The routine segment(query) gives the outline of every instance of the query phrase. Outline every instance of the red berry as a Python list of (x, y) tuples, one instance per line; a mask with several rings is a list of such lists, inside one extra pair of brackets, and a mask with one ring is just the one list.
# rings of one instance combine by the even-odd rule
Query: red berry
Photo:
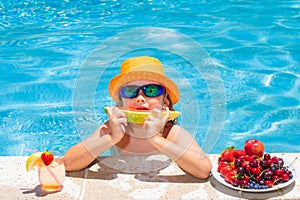
[(44, 164), (47, 166), (51, 164), (54, 158), (54, 157), (53, 153), (48, 151), (47, 149), (46, 151), (42, 153), (41, 158)]
[(249, 175), (251, 174), (252, 167), (248, 164), (247, 163), (244, 167), (244, 172)]
[(248, 182), (250, 179), (250, 177), (246, 175), (244, 176), (244, 180), (246, 180)]
[(248, 186), (248, 181), (244, 180), (240, 180), (239, 184), (241, 188), (242, 186), (242, 188)]
[(221, 168), (220, 172), (222, 177), (225, 177), (227, 173), (228, 173), (233, 170), (228, 166), (225, 167)]
[(281, 169), (277, 169), (276, 168), (275, 173), (277, 176), (280, 176), (285, 172)]
[(272, 180), (274, 184), (278, 184), (280, 180), (280, 177), (277, 175), (273, 175), (271, 179)]
[(242, 167), (238, 167), (237, 169), (237, 173), (239, 176), (243, 176), (244, 174), (244, 168)]
[(232, 181), (232, 185), (237, 187), (239, 184), (239, 180), (237, 178), (233, 178)]
[(219, 162), (219, 164), (217, 170), (219, 173), (223, 167), (225, 167), (229, 166), (228, 162), (224, 161), (223, 161)]
[(262, 179), (262, 177), (260, 176), (256, 176), (255, 179), (255, 180), (258, 184)]
[(287, 182), (289, 179), (289, 175), (287, 174), (282, 174), (281, 178), (282, 176), (282, 181), (285, 182)]
[(240, 167), (242, 164), (242, 160), (238, 158), (236, 159), (235, 159), (234, 163), (235, 167)]
[(272, 161), (270, 158), (269, 160), (267, 160), (268, 167), (271, 167)]
[(284, 164), (284, 162), (282, 158), (278, 158), (278, 164), (281, 164), (282, 167)]
[(233, 151), (235, 150), (228, 149), (230, 150), (225, 150), (221, 155), (222, 162), (223, 161), (233, 162), (235, 159), (233, 155)]
[(251, 173), (255, 176), (259, 176), (261, 172), (259, 168), (257, 167), (255, 167), (251, 169)]
[(224, 177), (225, 181), (231, 184), (232, 184), (233, 178), (235, 178), (236, 174), (236, 172), (234, 171), (229, 171)]
[(253, 159), (253, 156), (247, 155), (244, 157), (245, 161), (249, 161)]
[(263, 166), (261, 167), (265, 169), (268, 168), (268, 162), (265, 160), (261, 160), (260, 162), (260, 166)]
[(266, 185), (270, 188), (273, 187), (274, 184), (272, 180), (265, 180), (264, 183)]
[(273, 175), (273, 172), (270, 170), (266, 170), (263, 174), (263, 178), (267, 180), (270, 180)]
[(278, 159), (275, 155), (273, 158), (272, 156), (272, 163), (277, 164), (278, 164)]
[(264, 160), (270, 160), (271, 158), (270, 154), (264, 154)]
[(241, 149), (236, 149), (238, 150), (233, 150), (233, 156), (236, 158), (240, 158), (241, 156), (245, 156), (246, 155), (245, 151)]
[(250, 159), (249, 165), (252, 167), (257, 167), (259, 164), (258, 159), (257, 161), (254, 157), (251, 161)]
[(286, 170), (285, 173), (289, 175), (293, 173), (289, 170)]

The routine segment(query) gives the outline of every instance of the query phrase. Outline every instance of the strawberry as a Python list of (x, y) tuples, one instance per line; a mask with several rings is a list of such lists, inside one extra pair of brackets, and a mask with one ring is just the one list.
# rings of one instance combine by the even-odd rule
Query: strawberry
[(223, 167), (225, 167), (229, 166), (228, 162), (224, 161), (221, 161), (218, 166), (217, 171), (220, 172)]
[(226, 166), (220, 169), (220, 173), (222, 177), (225, 177), (227, 173), (228, 173), (233, 170), (232, 169), (230, 166)]
[(229, 150), (225, 150), (221, 155), (221, 159), (220, 160), (229, 162), (233, 162), (235, 159), (233, 155), (234, 150), (230, 149), (227, 149)]
[(240, 149), (235, 150), (233, 152), (233, 156), (236, 158), (240, 158), (238, 157), (245, 156), (246, 155), (245, 151)]
[(232, 170), (234, 171), (229, 171), (224, 177), (225, 181), (231, 184), (232, 184), (234, 178), (236, 178), (236, 174), (237, 176), (236, 171)]
[(54, 157), (53, 153), (48, 151), (47, 149), (46, 151), (42, 153), (41, 158), (44, 164), (47, 166), (51, 164), (54, 158)]

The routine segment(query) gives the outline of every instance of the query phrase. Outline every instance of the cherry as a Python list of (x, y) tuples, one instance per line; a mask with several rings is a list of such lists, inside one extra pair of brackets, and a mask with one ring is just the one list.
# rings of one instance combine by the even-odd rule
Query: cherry
[(260, 175), (255, 177), (255, 180), (258, 184), (262, 179), (262, 177)]
[(289, 175), (287, 174), (282, 174), (281, 178), (282, 176), (282, 181), (285, 182), (287, 182), (289, 179)]
[(266, 170), (263, 174), (263, 178), (267, 180), (270, 180), (273, 174), (274, 173), (270, 170)]
[(246, 180), (248, 182), (250, 179), (250, 177), (246, 175), (244, 176), (244, 180)]
[(270, 166), (275, 165), (273, 164), (271, 159), (269, 159), (268, 161), (267, 159), (268, 167), (272, 167)]
[(282, 167), (284, 164), (284, 162), (282, 158), (278, 158), (278, 165), (279, 163)]
[(251, 174), (252, 167), (248, 164), (247, 163), (244, 167), (244, 172), (249, 175)]
[(281, 169), (277, 169), (276, 168), (275, 173), (277, 176), (280, 176), (285, 172)]
[(251, 173), (255, 176), (259, 176), (261, 172), (261, 170), (257, 167), (255, 167), (251, 169)]
[(268, 168), (268, 164), (267, 160), (262, 160), (261, 159), (260, 164), (264, 169)]
[(244, 174), (244, 168), (242, 167), (238, 167), (237, 170), (238, 175), (243, 176)]
[(285, 173), (289, 175), (293, 173), (289, 170), (286, 170)]
[(237, 187), (239, 184), (239, 180), (237, 178), (233, 178), (232, 181), (232, 185)]
[(273, 183), (274, 184), (272, 180), (265, 180), (264, 183), (266, 185), (270, 188), (273, 187)]
[(272, 159), (272, 163), (277, 164), (278, 164), (278, 159), (275, 155), (274, 157), (272, 157), (271, 161)]
[(258, 167), (257, 167), (260, 171), (260, 173), (263, 169), (262, 166), (258, 165)]
[(234, 162), (235, 167), (240, 167), (242, 164), (242, 160), (240, 159), (236, 159)]
[(254, 157), (251, 161), (250, 159), (249, 165), (252, 167), (257, 167), (259, 163), (258, 160), (257, 161)]
[(247, 182), (244, 178), (243, 180), (241, 180), (240, 179), (239, 184), (242, 188), (248, 186), (248, 180)]
[(264, 154), (264, 160), (270, 160), (271, 158), (270, 154)]
[(278, 184), (281, 178), (277, 175), (273, 175), (271, 179), (272, 180), (274, 184)]

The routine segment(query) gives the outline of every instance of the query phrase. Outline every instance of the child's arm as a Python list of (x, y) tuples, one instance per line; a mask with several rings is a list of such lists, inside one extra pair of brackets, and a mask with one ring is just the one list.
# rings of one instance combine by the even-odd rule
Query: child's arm
[(108, 110), (109, 122), (107, 122), (98, 128), (90, 137), (74, 146), (69, 149), (64, 156), (63, 160), (65, 165), (66, 171), (70, 171), (81, 170), (87, 166), (102, 153), (120, 141), (123, 137), (125, 133), (124, 126), (128, 125), (127, 124), (127, 119), (124, 113), (115, 107), (109, 107)]
[(85, 140), (77, 144), (69, 149), (64, 156), (63, 159), (65, 165), (66, 171), (73, 171), (80, 170), (86, 167), (87, 166), (98, 157), (101, 153), (105, 151), (109, 148), (114, 145), (114, 143), (112, 139), (110, 134), (100, 134), (100, 132), (104, 125), (98, 129), (94, 132), (95, 133)]
[(183, 128), (174, 125), (168, 135), (167, 139), (163, 138), (160, 134), (149, 139), (152, 144), (159, 152), (164, 154), (177, 163), (179, 167), (180, 167), (185, 171), (194, 176), (203, 179), (205, 179), (209, 177), (212, 167), (211, 162), (199, 146), (191, 134)]

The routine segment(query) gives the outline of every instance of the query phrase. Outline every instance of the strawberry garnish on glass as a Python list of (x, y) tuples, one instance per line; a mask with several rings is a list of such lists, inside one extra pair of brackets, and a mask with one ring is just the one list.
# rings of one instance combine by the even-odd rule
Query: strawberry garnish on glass
[(41, 154), (41, 158), (44, 164), (47, 166), (51, 164), (54, 158), (54, 157), (53, 153), (48, 151), (47, 149), (46, 151)]

